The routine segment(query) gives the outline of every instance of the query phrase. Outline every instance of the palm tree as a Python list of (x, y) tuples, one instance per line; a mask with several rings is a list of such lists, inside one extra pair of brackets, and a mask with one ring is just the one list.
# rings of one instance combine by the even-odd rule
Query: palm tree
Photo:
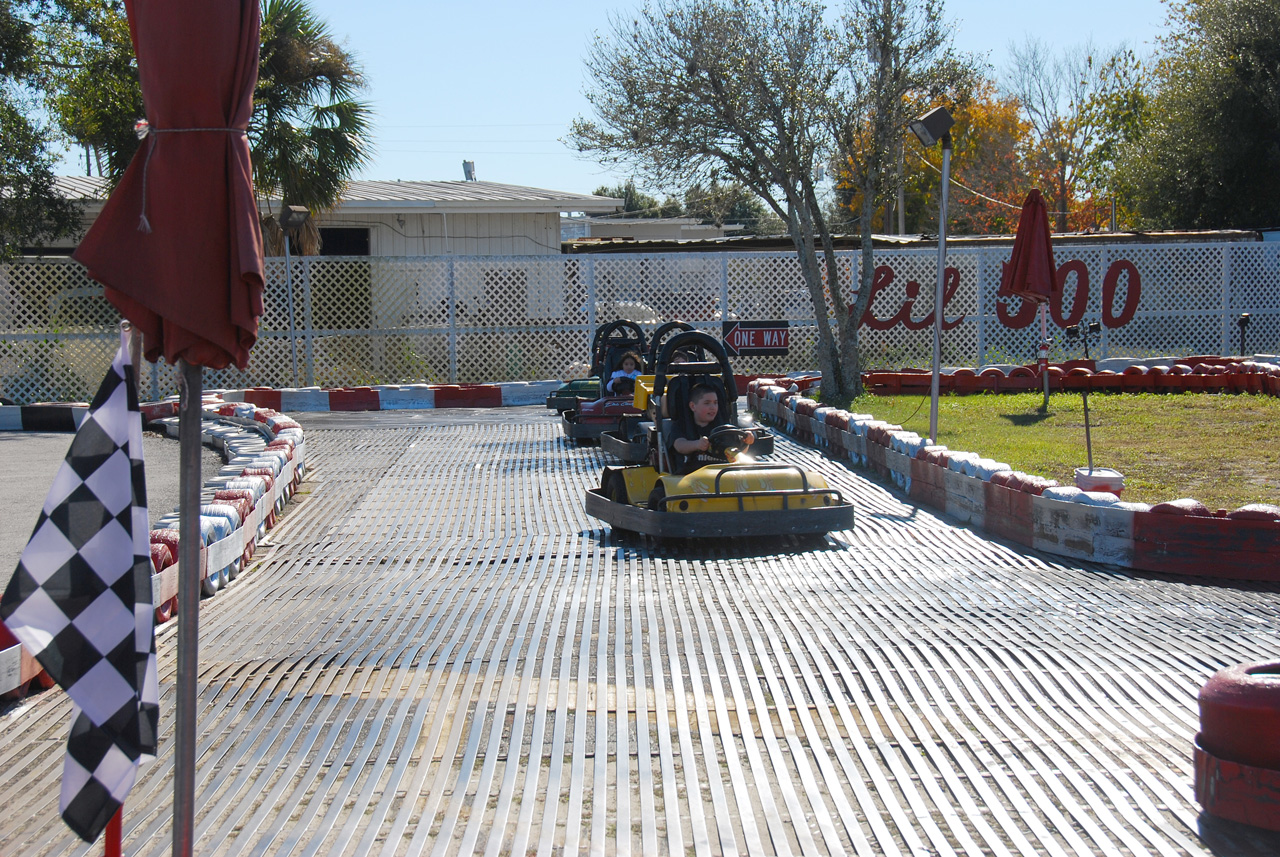
[[(256, 192), (262, 197), (280, 196), (285, 204), (306, 206), (313, 214), (335, 207), (348, 179), (369, 158), (372, 109), (354, 97), (366, 86), (358, 63), (334, 41), (327, 27), (302, 0), (266, 0), (263, 13), (259, 78), (254, 96), (254, 110), (249, 129)], [(282, 254), (284, 236), (273, 215), (263, 218), (264, 235), (270, 253)], [(295, 240), (304, 256), (319, 252), (319, 233), (311, 219)]]

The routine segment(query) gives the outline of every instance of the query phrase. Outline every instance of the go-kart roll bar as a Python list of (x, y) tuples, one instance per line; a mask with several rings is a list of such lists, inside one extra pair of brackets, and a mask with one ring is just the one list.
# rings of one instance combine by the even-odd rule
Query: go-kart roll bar
[(725, 473), (747, 470), (754, 471), (793, 471), (799, 474), (802, 485), (801, 491), (810, 491), (807, 481), (807, 475), (803, 469), (796, 464), (776, 463), (730, 464), (721, 468), (717, 473), (714, 483), (715, 494), (720, 494), (720, 482)]
[(825, 489), (782, 489), (765, 492), (754, 491), (719, 492), (715, 494), (693, 493), (687, 494), (665, 495), (656, 499), (665, 512), (668, 505), (674, 501), (720, 499), (738, 499), (738, 511), (745, 511), (744, 500), (748, 498), (782, 498), (783, 511), (791, 511), (787, 498), (803, 496), (814, 497), (828, 496), (833, 498), (835, 506), (843, 505), (843, 496), (838, 489), (827, 488)]

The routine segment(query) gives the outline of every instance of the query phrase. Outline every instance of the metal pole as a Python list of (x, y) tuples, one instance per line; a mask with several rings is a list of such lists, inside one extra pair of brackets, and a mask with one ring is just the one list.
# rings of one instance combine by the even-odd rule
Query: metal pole
[(898, 156), (898, 183), (896, 204), (897, 208), (897, 235), (905, 235), (905, 187), (903, 181), (903, 177), (905, 173), (905, 139), (899, 141)]
[(1088, 390), (1086, 386), (1082, 389), (1084, 417), (1086, 437), (1087, 461), (1089, 473), (1092, 474), (1093, 466), (1092, 461), (1091, 442), (1090, 423), (1088, 405)]
[(286, 230), (285, 235), (286, 283), (292, 366), (293, 384), (295, 388), (299, 386), (298, 364), (294, 302), (291, 272), (291, 258), (289, 237)]
[(447, 259), (448, 267), (448, 280), (447, 284), (448, 306), (448, 347), (449, 369), (449, 384), (458, 384), (458, 347), (456, 290), (455, 283), (456, 274), (454, 258)]
[(938, 414), (940, 383), (941, 342), (946, 252), (946, 233), (951, 145), (951, 136), (947, 134), (942, 137), (943, 164), (938, 247), (938, 265), (934, 304), (934, 329), (932, 363), (930, 427), (930, 444), (938, 444)]
[(311, 262), (303, 262), (301, 281), (303, 296), (305, 358), (304, 375), (307, 386), (315, 386), (314, 359), (314, 328), (312, 304), (312, 291), (310, 285)]
[(1048, 364), (1049, 339), (1047, 333), (1047, 303), (1041, 302), (1039, 310), (1041, 334), (1041, 340), (1039, 366), (1042, 375), (1043, 393), (1043, 406), (1047, 409), (1049, 404), (1050, 388), (1050, 376)]
[(201, 479), (202, 368), (180, 360), (181, 393), (180, 410), (180, 489), (178, 627), (177, 655), (173, 843), (173, 857), (190, 857), (193, 848), (198, 654), (198, 621), (201, 533), (199, 516)]
[[(140, 365), (142, 361), (142, 338), (140, 333), (134, 329), (131, 323), (127, 321), (121, 321), (121, 327), (129, 333), (130, 357), (134, 376), (135, 384), (138, 389), (138, 395), (140, 400), (142, 399), (140, 391), (141, 387)], [(154, 389), (151, 393), (155, 396)]]

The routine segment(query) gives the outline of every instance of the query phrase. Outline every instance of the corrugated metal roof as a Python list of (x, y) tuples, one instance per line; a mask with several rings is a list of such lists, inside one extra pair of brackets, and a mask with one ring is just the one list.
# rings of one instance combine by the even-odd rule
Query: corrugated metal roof
[[(795, 249), (791, 239), (785, 235), (765, 236), (747, 235), (716, 238), (666, 239), (591, 237), (568, 239), (561, 243), (566, 254), (615, 253), (646, 253), (692, 251), (787, 251)], [(1262, 241), (1262, 234), (1255, 230), (1182, 230), (1157, 232), (1132, 232), (1054, 233), (1051, 238), (1055, 246), (1075, 244), (1085, 245), (1196, 243)], [(877, 235), (873, 235), (873, 246), (881, 248), (921, 248), (937, 246), (937, 235)], [(947, 245), (955, 247), (978, 247), (1013, 244), (1015, 235), (948, 236)], [(843, 251), (860, 249), (859, 235), (836, 234), (831, 237), (836, 249)]]
[[(446, 211), (461, 210), (473, 211), (536, 212), (580, 211), (587, 212), (613, 212), (622, 206), (620, 199), (491, 182), (469, 181), (356, 181), (350, 182), (336, 211), (343, 212), (433, 209)], [(96, 177), (59, 176), (56, 181), (57, 190), (74, 199), (106, 199), (106, 180)]]

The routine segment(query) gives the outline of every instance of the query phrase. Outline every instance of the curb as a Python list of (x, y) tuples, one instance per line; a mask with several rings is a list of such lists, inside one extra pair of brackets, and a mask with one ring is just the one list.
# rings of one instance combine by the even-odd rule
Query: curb
[(319, 387), (301, 388), (257, 388), (223, 391), (223, 401), (244, 402), (280, 411), (304, 412), (455, 408), (490, 408), (544, 404), (547, 396), (561, 386), (562, 382), (557, 380), (479, 384), (435, 385), (431, 384), (387, 385), (325, 389)]
[[(235, 578), (254, 553), (258, 540), (276, 523), (276, 517), (300, 484), (305, 472), (305, 440), (300, 425), (276, 411), (244, 403), (230, 403), (214, 395), (204, 397), (201, 442), (222, 452), (227, 463), (216, 476), (202, 487), (200, 570), (201, 592), (210, 597)], [(150, 534), (152, 558), (152, 599), (158, 625), (170, 619), (176, 611), (179, 575), (177, 559), (178, 515), (176, 510), (158, 521)], [(5, 626), (0, 623), (0, 696), (23, 697), (31, 687), (46, 688), (53, 686), (42, 666), (20, 645)], [(0, 430), (14, 421), (6, 412), (22, 412), (20, 425), (27, 425), (25, 411), (36, 411), (29, 431), (74, 431), (87, 406), (42, 406), (0, 407)], [(169, 437), (178, 437), (177, 400), (140, 405), (145, 424), (162, 425)]]
[(869, 416), (832, 408), (801, 395), (819, 383), (817, 377), (784, 380), (788, 386), (763, 378), (749, 384), (748, 406), (764, 420), (797, 439), (891, 482), (914, 502), (942, 511), (960, 522), (1024, 546), (1072, 558), (1140, 570), (1238, 580), (1280, 581), (1280, 507), (1248, 506), (1223, 514), (1214, 514), (1195, 501), (1151, 505), (1123, 501), (1108, 492), (1088, 492), (1014, 470), (1007, 464), (929, 444), (925, 438)]

